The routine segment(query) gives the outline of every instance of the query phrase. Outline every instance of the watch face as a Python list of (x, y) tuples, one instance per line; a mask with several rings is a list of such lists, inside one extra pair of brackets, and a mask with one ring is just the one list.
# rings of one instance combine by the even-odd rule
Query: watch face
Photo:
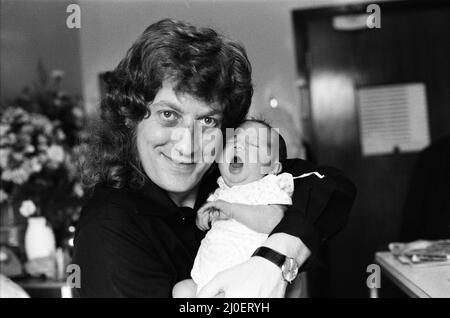
[(290, 283), (291, 282), (295, 279), (298, 273), (298, 266), (294, 259), (292, 258), (286, 258), (286, 260), (282, 267), (282, 274), (284, 279)]

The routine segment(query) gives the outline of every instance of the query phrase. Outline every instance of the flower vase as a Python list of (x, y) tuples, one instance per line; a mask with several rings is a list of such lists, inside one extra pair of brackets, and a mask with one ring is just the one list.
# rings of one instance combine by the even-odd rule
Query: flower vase
[(28, 260), (45, 257), (51, 256), (56, 250), (55, 238), (54, 234), (52, 230), (48, 225), (46, 219), (43, 217), (29, 217), (27, 229), (25, 233), (25, 250)]

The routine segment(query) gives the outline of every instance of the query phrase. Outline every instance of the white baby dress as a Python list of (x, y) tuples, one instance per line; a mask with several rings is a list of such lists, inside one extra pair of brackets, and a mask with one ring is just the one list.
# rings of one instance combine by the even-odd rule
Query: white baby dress
[[(191, 272), (191, 276), (197, 285), (197, 292), (218, 273), (241, 263), (249, 259), (255, 250), (267, 239), (268, 235), (263, 233), (259, 233), (232, 219), (226, 220), (218, 220), (213, 223), (210, 230), (202, 241)], [(222, 177), (217, 178), (219, 187), (207, 200), (210, 201), (223, 200), (232, 203), (236, 203), (252, 205), (266, 205), (273, 204), (292, 205), (292, 201), (291, 197), (294, 190), (293, 176), (288, 173), (283, 173), (279, 175), (268, 175), (257, 181), (243, 185), (228, 187), (224, 182)]]

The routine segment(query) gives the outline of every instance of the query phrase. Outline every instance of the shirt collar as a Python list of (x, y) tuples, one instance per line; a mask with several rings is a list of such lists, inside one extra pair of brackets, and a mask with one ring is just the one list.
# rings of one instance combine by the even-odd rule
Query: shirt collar
[(171, 199), (166, 191), (161, 188), (148, 178), (143, 186), (139, 188), (130, 190), (135, 194), (136, 202), (137, 211), (146, 215), (166, 217), (180, 215), (187, 216), (192, 213), (195, 217), (195, 213), (198, 209), (206, 200), (210, 192), (211, 192), (217, 187), (216, 182), (219, 172), (217, 166), (215, 163), (202, 179), (198, 192), (197, 198), (193, 209), (188, 207), (178, 207)]
[(166, 191), (163, 190), (153, 182), (149, 178), (142, 187), (131, 190), (135, 194), (136, 200), (136, 205), (138, 212), (142, 213), (146, 215), (159, 216), (168, 216), (176, 214), (179, 210), (177, 205), (171, 200)]

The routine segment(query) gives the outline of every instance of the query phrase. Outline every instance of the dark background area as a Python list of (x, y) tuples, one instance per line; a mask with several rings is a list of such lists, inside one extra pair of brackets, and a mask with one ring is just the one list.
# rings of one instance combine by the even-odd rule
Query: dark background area
[[(398, 83), (422, 82), (426, 85), (431, 143), (450, 133), (450, 7), (448, 2), (436, 1), (409, 1), (401, 2), (381, 3), (381, 28), (352, 31), (341, 31), (333, 29), (332, 16), (343, 14), (366, 13), (366, 5), (361, 5), (310, 10), (298, 10), (293, 13), (299, 77), (305, 80), (310, 97), (310, 115), (303, 119), (306, 139), (319, 163), (339, 167), (354, 181), (358, 189), (358, 194), (347, 228), (328, 244), (321, 257), (326, 267), (311, 274), (309, 283), (311, 296), (322, 297), (367, 297), (368, 293), (365, 282), (367, 265), (374, 263), (374, 253), (379, 250), (386, 250), (388, 242), (398, 241), (405, 213), (404, 208), (413, 170), (417, 159), (418, 153), (395, 153), (387, 155), (363, 156), (359, 139), (358, 112), (355, 100), (355, 90), (361, 86)], [(449, 211), (428, 211), (427, 217), (432, 218), (434, 213), (449, 213)], [(384, 289), (391, 296), (396, 294), (396, 290)], [(329, 78), (324, 86), (324, 76)]]

